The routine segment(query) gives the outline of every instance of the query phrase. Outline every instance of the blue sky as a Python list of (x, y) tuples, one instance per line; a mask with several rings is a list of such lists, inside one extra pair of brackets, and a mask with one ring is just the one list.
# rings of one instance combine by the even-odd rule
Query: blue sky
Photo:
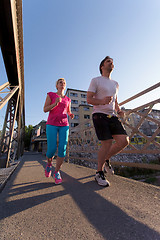
[[(112, 79), (116, 80), (120, 84), (118, 99), (120, 102), (153, 85), (160, 81), (160, 33), (159, 29), (160, 23), (160, 0), (120, 0), (50, 0), (28, 0), (23, 2), (24, 59), (25, 100), (26, 126), (30, 124), (35, 125), (42, 121), (47, 119), (48, 114), (42, 112), (45, 99), (48, 91), (56, 91), (55, 87), (55, 83), (58, 78), (63, 77), (66, 79), (68, 88), (87, 90), (91, 79), (99, 75), (99, 62), (107, 55), (111, 56), (114, 60), (115, 68), (112, 74)], [(159, 96), (159, 89), (136, 100), (129, 104), (125, 105), (126, 108), (133, 108), (158, 98)], [(7, 80), (3, 63), (2, 56), (0, 56), (0, 63), (1, 73), (0, 84), (4, 84)], [(4, 118), (5, 108), (0, 111), (0, 129)], [(160, 109), (158, 105), (156, 108)]]

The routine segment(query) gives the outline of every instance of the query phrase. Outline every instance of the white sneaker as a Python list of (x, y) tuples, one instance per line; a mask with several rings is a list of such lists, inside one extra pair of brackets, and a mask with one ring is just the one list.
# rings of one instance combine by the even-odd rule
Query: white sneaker
[(96, 172), (95, 179), (100, 186), (106, 186), (104, 187), (110, 186), (110, 185), (109, 181), (105, 179), (104, 172), (102, 171), (98, 171), (100, 172)]
[(111, 165), (109, 160), (106, 160), (104, 167), (104, 168), (106, 172), (111, 174), (114, 175), (114, 170)]

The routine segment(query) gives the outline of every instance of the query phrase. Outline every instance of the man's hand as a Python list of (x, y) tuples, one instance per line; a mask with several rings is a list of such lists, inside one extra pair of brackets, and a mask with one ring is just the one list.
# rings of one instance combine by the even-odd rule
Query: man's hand
[(118, 116), (122, 118), (126, 117), (125, 116), (125, 112), (121, 110), (118, 112), (117, 111)]
[(112, 96), (108, 96), (102, 99), (101, 100), (101, 105), (110, 104), (112, 101), (113, 97)]

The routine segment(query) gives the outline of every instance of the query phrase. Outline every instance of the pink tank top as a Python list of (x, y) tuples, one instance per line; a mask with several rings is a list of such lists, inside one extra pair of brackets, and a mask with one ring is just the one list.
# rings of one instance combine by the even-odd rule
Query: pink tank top
[[(65, 96), (59, 104), (51, 110), (50, 110), (46, 125), (47, 123), (48, 125), (61, 126), (67, 126), (69, 125), (67, 115), (67, 110), (69, 105), (71, 101), (71, 99), (66, 96)], [(51, 104), (53, 104), (58, 96), (57, 94), (53, 92), (50, 92), (46, 94), (48, 94), (51, 100)]]

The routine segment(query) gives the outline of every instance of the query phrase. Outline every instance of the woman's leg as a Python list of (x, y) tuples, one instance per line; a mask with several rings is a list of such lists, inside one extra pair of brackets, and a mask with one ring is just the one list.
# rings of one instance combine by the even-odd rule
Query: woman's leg
[(68, 140), (69, 130), (69, 126), (65, 126), (63, 127), (59, 127), (59, 139), (58, 152), (58, 156), (56, 160), (56, 165), (55, 172), (58, 172), (64, 160), (65, 154), (66, 156), (66, 151)]
[(52, 166), (52, 159), (56, 151), (57, 147), (57, 127), (49, 125), (46, 126), (47, 143), (47, 154), (46, 152), (47, 164), (45, 170), (45, 175), (47, 178), (51, 176)]
[(48, 125), (46, 127), (47, 143), (47, 151), (46, 155), (48, 163), (49, 164), (51, 164), (52, 160), (53, 157), (57, 149), (57, 134), (58, 128), (56, 126)]

